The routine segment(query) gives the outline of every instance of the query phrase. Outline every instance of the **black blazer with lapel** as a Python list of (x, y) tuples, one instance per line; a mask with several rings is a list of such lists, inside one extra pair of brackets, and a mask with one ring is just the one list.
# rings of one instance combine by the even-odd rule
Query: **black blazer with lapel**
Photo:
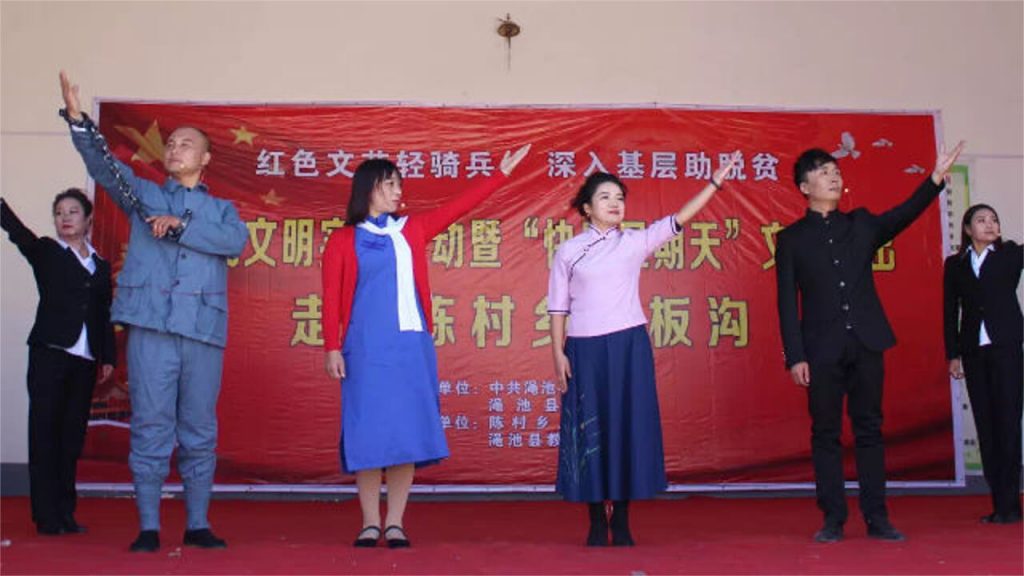
[(957, 358), (978, 348), (981, 321), (985, 323), (986, 331), (993, 344), (1021, 346), (1024, 341), (1024, 319), (1016, 293), (1024, 264), (1024, 249), (1013, 241), (1005, 241), (986, 256), (980, 270), (980, 276), (975, 276), (971, 263), (970, 248), (946, 258), (944, 266), (944, 334), (946, 355), (948, 359)]
[(0, 202), (0, 227), (7, 232), (11, 240), (32, 266), (39, 294), (39, 300), (35, 321), (28, 339), (28, 344), (69, 348), (79, 339), (83, 323), (87, 326), (89, 349), (99, 364), (115, 364), (116, 358), (113, 327), (110, 321), (110, 308), (112, 297), (111, 270), (109, 263), (97, 254), (93, 256), (96, 267), (94, 274), (90, 274), (80, 263), (76, 255), (49, 237), (38, 237), (22, 223), (5, 202)]
[(776, 255), (777, 302), (786, 368), (801, 362), (833, 362), (839, 359), (847, 332), (852, 332), (866, 348), (876, 351), (884, 351), (895, 344), (895, 337), (876, 291), (871, 267), (877, 249), (892, 239), (915, 220), (941, 191), (942, 186), (934, 184), (929, 175), (906, 201), (881, 214), (875, 215), (860, 207), (848, 213), (834, 211), (825, 216), (808, 209), (805, 216), (778, 233)]

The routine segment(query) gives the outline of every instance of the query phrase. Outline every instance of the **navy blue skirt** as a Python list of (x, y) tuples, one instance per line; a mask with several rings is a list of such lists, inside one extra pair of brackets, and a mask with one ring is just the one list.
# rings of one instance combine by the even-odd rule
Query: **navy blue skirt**
[(568, 337), (565, 350), (574, 376), (569, 380), (567, 391), (562, 397), (559, 460), (556, 489), (568, 501), (583, 502), (648, 499), (667, 488), (653, 355), (645, 324), (605, 335), (592, 337)]

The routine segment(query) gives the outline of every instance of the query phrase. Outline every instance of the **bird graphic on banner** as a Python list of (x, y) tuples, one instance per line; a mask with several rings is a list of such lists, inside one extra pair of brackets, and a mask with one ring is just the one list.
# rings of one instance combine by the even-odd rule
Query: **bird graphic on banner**
[(850, 132), (845, 131), (841, 133), (840, 143), (840, 147), (831, 154), (836, 158), (843, 158), (848, 156), (854, 159), (858, 158), (862, 153), (855, 149), (856, 144), (854, 138)]

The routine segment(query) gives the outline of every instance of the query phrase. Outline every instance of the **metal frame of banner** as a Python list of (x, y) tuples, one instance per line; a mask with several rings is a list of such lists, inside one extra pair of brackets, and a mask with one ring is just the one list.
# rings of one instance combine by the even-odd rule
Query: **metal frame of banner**
[[(960, 395), (960, 387), (955, 379), (951, 375), (948, 380), (950, 388), (951, 412), (953, 426), (955, 478), (958, 486), (966, 486), (966, 473), (963, 448), (963, 425), (958, 408), (962, 402)], [(949, 228), (947, 209), (940, 209), (940, 225), (942, 232), (942, 259), (944, 260), (950, 249), (950, 241), (949, 236), (946, 232)], [(941, 111), (934, 111), (933, 115), (935, 119), (934, 124), (936, 142), (943, 146), (945, 142)], [(942, 190), (939, 198), (940, 206), (946, 207), (951, 188), (947, 185)]]
[[(285, 494), (328, 495), (355, 494), (358, 488), (353, 484), (215, 484), (212, 491), (223, 494)], [(473, 484), (440, 484), (434, 485), (414, 484), (410, 491), (415, 494), (519, 494), (525, 495), (556, 494), (554, 484), (511, 484), (495, 485)], [(802, 491), (812, 492), (815, 488), (814, 482), (798, 483), (748, 483), (726, 484), (671, 484), (664, 492), (669, 494), (759, 492)], [(966, 484), (955, 481), (890, 481), (886, 483), (887, 489), (914, 489), (963, 488)], [(131, 483), (77, 483), (76, 488), (83, 493), (108, 493), (129, 494), (135, 492)], [(183, 493), (182, 484), (164, 484), (163, 491), (164, 497)], [(855, 489), (859, 486), (856, 481), (846, 481), (845, 489)], [(381, 488), (386, 493), (386, 485)]]
[[(941, 110), (917, 110), (849, 109), (766, 106), (719, 106), (657, 103), (585, 104), (531, 104), (429, 103), (410, 101), (312, 101), (276, 103), (263, 101), (205, 101), (115, 98), (94, 98), (92, 109), (96, 124), (100, 122), (100, 106), (104, 103), (170, 104), (200, 106), (265, 106), (405, 107), (493, 109), (498, 108), (525, 109), (670, 109), (706, 111), (771, 112), (793, 113), (923, 115), (933, 115), (936, 143), (944, 143), (944, 135)], [(956, 408), (961, 403), (957, 382), (950, 377), (951, 415), (953, 422), (955, 479), (928, 481), (887, 481), (886, 488), (909, 489), (962, 488), (966, 486), (962, 425)], [(554, 484), (516, 484), (494, 485), (472, 484), (414, 484), (410, 490), (416, 494), (555, 494)], [(217, 493), (242, 494), (355, 494), (355, 484), (336, 485), (314, 484), (214, 484), (213, 491)], [(688, 484), (669, 484), (666, 493), (725, 493), (734, 492), (811, 491), (816, 487), (813, 482), (783, 483)], [(117, 493), (132, 493), (134, 489), (131, 483), (80, 483), (75, 487), (82, 492)], [(950, 249), (946, 233), (948, 220), (944, 210), (940, 210), (943, 258)], [(164, 495), (183, 492), (182, 484), (164, 484)], [(95, 181), (87, 176), (87, 189), (95, 196)], [(127, 426), (122, 423), (98, 421), (91, 424)], [(846, 481), (845, 489), (855, 489), (859, 485), (854, 481)], [(945, 205), (948, 188), (941, 192), (940, 201)]]
[(393, 100), (389, 101), (367, 100), (333, 101), (306, 101), (284, 102), (234, 100), (208, 101), (119, 98), (97, 98), (93, 102), (93, 118), (99, 121), (99, 106), (103, 103), (121, 103), (151, 105), (232, 106), (264, 106), (287, 107), (322, 106), (345, 107), (398, 107), (490, 109), (553, 109), (605, 110), (614, 109), (630, 110), (669, 109), (704, 111), (770, 112), (795, 113), (919, 115), (933, 115), (936, 119), (936, 134), (940, 134), (941, 111), (936, 109), (854, 109), (771, 106), (715, 105), (699, 105), (652, 102), (646, 103), (601, 103), (555, 104), (534, 103), (528, 104), (500, 103), (446, 103)]

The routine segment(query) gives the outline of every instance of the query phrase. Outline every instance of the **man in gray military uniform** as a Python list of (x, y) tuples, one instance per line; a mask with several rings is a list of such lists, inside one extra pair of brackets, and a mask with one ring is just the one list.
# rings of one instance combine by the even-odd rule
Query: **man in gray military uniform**
[(60, 77), (65, 109), (61, 112), (71, 126), (72, 142), (83, 159), (89, 174), (126, 213), (131, 223), (127, 254), (111, 311), (112, 320), (128, 329), (127, 362), (132, 412), (130, 462), (141, 529), (130, 550), (152, 552), (159, 548), (159, 508), (162, 485), (169, 471), (169, 459), (178, 441), (178, 471), (183, 479), (187, 520), (183, 544), (208, 548), (223, 548), (227, 544), (210, 530), (207, 514), (216, 463), (216, 403), (220, 388), (227, 329), (227, 258), (240, 256), (248, 239), (248, 231), (231, 202), (211, 196), (200, 177), (211, 158), (208, 137), (195, 127), (179, 127), (166, 140), (163, 161), (168, 177), (162, 185), (136, 176), (128, 166), (113, 158), (91, 120), (81, 112), (78, 89), (62, 71)]

